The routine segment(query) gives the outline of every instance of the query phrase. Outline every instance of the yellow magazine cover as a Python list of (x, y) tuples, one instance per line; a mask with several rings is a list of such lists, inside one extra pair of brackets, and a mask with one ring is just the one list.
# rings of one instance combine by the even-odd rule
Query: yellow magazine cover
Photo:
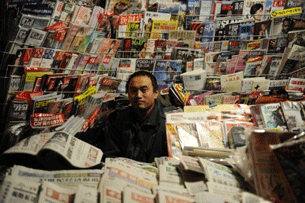
[(171, 30), (177, 30), (178, 25), (178, 21), (173, 21), (157, 20), (153, 20), (152, 28), (150, 38), (153, 39), (160, 39), (162, 38), (167, 39), (168, 31)]
[(126, 37), (140, 37), (141, 32), (140, 28), (141, 30), (140, 26), (140, 22), (128, 22), (126, 32)]

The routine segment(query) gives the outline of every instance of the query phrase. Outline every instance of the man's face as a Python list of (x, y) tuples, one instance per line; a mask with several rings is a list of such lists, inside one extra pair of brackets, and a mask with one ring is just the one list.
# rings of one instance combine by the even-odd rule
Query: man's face
[(288, 32), (289, 28), (289, 23), (290, 25), (289, 21), (284, 21), (282, 26), (282, 30), (285, 32)]
[(153, 88), (152, 83), (149, 77), (147, 76), (137, 76), (132, 79), (129, 84), (128, 91), (128, 96), (129, 100), (134, 108), (137, 110), (142, 111), (147, 111), (151, 109), (154, 104), (155, 100), (158, 96), (158, 91), (154, 91)]

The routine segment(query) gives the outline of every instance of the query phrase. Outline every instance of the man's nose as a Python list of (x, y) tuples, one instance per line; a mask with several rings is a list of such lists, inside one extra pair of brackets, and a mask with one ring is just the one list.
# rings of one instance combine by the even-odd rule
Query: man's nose
[(136, 96), (141, 98), (142, 97), (142, 93), (139, 89), (136, 93)]

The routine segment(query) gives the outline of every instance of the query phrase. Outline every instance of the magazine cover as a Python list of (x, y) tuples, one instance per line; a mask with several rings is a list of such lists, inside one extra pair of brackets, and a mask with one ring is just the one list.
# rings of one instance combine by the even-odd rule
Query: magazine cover
[(82, 5), (79, 9), (78, 13), (77, 14), (73, 23), (77, 25), (82, 25), (84, 26), (89, 24), (89, 22), (91, 15), (91, 8), (83, 6)]
[[(158, 3), (158, 7), (157, 11), (160, 13), (167, 13), (177, 15), (180, 10), (180, 4), (181, 6), (180, 2), (160, 2)], [(199, 8), (199, 2), (198, 4), (198, 10)]]
[(45, 51), (45, 48), (41, 47), (38, 47), (34, 48), (31, 58), (29, 65), (31, 67), (41, 67), (40, 64), (41, 66), (42, 57)]
[(141, 29), (140, 22), (128, 22), (126, 32), (126, 37), (141, 37), (142, 33), (141, 34)]
[(189, 0), (188, 2), (187, 0), (187, 4), (188, 14), (191, 15), (199, 15), (200, 13), (200, 7), (201, 3), (200, 1), (202, 0)]
[(19, 25), (25, 28), (34, 28), (40, 30), (42, 30), (49, 25), (50, 18), (46, 17), (41, 17), (29, 15), (24, 15), (24, 13), (21, 17), (20, 22), (19, 20)]
[(145, 10), (145, 4), (140, 3), (140, 1), (130, 0), (108, 0), (106, 1), (105, 10), (107, 12), (113, 12), (113, 14), (118, 16), (119, 15), (131, 14), (135, 11)]
[(195, 30), (196, 32), (196, 39), (194, 40), (198, 41), (202, 41), (203, 35), (205, 24), (204, 22), (200, 21), (195, 21), (191, 22), (191, 23), (188, 29), (191, 30)]
[(261, 62), (247, 62), (245, 68), (244, 73), (244, 77), (255, 77), (259, 76), (262, 72), (263, 69), (262, 64)]
[(213, 41), (215, 28), (215, 24), (214, 21), (209, 21), (205, 22), (204, 30), (203, 33), (202, 42), (209, 42)]
[(292, 31), (288, 32), (288, 42), (289, 40), (288, 46), (290, 49), (293, 45), (297, 45), (305, 47), (305, 30), (301, 30), (299, 31)]
[(136, 69), (135, 69), (136, 71), (143, 70), (151, 72), (153, 72), (154, 68), (155, 60), (153, 59), (136, 59)]
[(259, 39), (268, 38), (270, 36), (270, 32), (271, 20), (267, 20), (263, 21), (255, 23), (254, 28), (254, 39)]
[(221, 86), (221, 90), (225, 92), (241, 92), (242, 83), (243, 77), (243, 73), (242, 71), (237, 73), (226, 75), (222, 75), (220, 76)]
[(244, 1), (243, 16), (247, 19), (251, 19), (255, 21), (256, 22), (258, 22), (262, 20), (263, 13), (265, 5), (265, 0), (246, 0)]
[(102, 42), (100, 47), (96, 53), (97, 55), (101, 54), (105, 56), (108, 55), (112, 57), (114, 57), (120, 45), (120, 40), (105, 38)]
[(265, 20), (270, 19), (270, 13), (272, 8), (273, 2), (275, 0), (266, 0), (264, 9), (263, 14), (262, 20), (264, 21)]
[(159, 89), (162, 89), (167, 88), (173, 86), (175, 78), (175, 77), (181, 73), (182, 63), (182, 61), (180, 60), (156, 60), (156, 61), (153, 74), (156, 77)]
[(272, 32), (270, 34), (274, 36), (283, 35), (289, 34), (288, 33), (288, 32), (293, 30), (294, 24), (293, 19), (289, 17), (275, 17), (277, 18), (273, 18), (271, 28), (272, 26)]
[(238, 32), (239, 36), (239, 40), (250, 40), (252, 38), (253, 32), (254, 23), (240, 23), (239, 26), (239, 34)]
[(285, 6), (286, 2), (286, 0), (273, 0), (273, 4), (271, 10), (272, 11), (274, 11), (283, 10)]
[[(215, 28), (214, 41), (221, 41), (226, 40), (226, 25), (236, 23), (242, 22), (244, 20), (240, 17), (228, 17), (224, 18), (217, 18), (215, 21)], [(237, 34), (236, 32), (236, 36), (238, 36), (238, 33)], [(237, 32), (238, 32), (238, 27), (237, 28)]]
[(148, 38), (150, 38), (150, 36), (152, 28), (153, 20), (164, 20), (169, 21), (171, 18), (171, 14), (164, 13), (152, 12), (146, 11), (143, 17), (143, 24), (142, 29), (143, 37)]
[(196, 31), (188, 30), (169, 30), (168, 33), (168, 40), (170, 40), (183, 41), (184, 45), (185, 48), (186, 46), (190, 48), (194, 48), (194, 45), (196, 37)]
[(224, 1), (221, 3), (220, 14), (219, 13), (218, 17), (232, 17), (233, 11), (232, 12), (233, 6), (233, 1)]
[(119, 38), (124, 38), (129, 36), (126, 35), (130, 33), (127, 33), (127, 29), (128, 23), (135, 22), (139, 24), (142, 18), (142, 14), (131, 14), (129, 15), (120, 15), (119, 18), (117, 34), (118, 39)]
[(288, 129), (291, 132), (299, 132), (304, 129), (305, 125), (305, 124), (302, 118), (301, 111), (301, 106), (299, 102), (281, 102), (281, 106), (284, 116)]
[(158, 20), (153, 20), (151, 32), (150, 37), (152, 39), (167, 39), (168, 37), (168, 31), (171, 30), (176, 30), (178, 26), (178, 21), (174, 21)]
[(29, 34), (30, 30), (29, 28), (24, 28), (20, 26), (18, 26), (18, 30), (16, 36), (14, 38), (14, 43), (12, 43), (11, 47), (9, 52), (12, 54), (16, 54), (18, 49), (22, 48), (23, 47), (25, 46), (23, 44), (27, 38), (28, 34)]
[(213, 6), (213, 1), (211, 0), (201, 0), (199, 20), (200, 21), (202, 22), (211, 20), (211, 14)]
[(239, 28), (241, 23), (237, 22), (239, 23), (232, 23), (225, 25), (225, 30), (226, 40), (238, 40), (240, 35), (239, 30), (240, 30)]
[(52, 64), (55, 53), (55, 50), (54, 49), (50, 49), (46, 48), (44, 54), (43, 54), (40, 66), (42, 68), (50, 68)]
[(28, 36), (25, 42), (26, 45), (31, 46), (38, 47), (42, 46), (43, 43), (47, 34), (47, 32), (41, 30), (35, 29), (31, 29), (31, 31), (30, 31)]
[(260, 105), (260, 109), (263, 120), (264, 126), (268, 129), (277, 129), (281, 131), (287, 130), (287, 128), (284, 117), (282, 112), (280, 103), (271, 103), (273, 104), (268, 104)]
[(65, 51), (59, 50), (58, 49), (55, 53), (51, 67), (52, 69), (57, 70), (58, 70), (60, 63), (62, 62)]

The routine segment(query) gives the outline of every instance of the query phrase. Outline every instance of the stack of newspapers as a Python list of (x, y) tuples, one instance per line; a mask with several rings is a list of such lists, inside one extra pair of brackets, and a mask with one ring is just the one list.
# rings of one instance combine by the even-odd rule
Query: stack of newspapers
[(254, 194), (246, 190), (242, 182), (230, 167), (201, 158), (190, 157), (181, 155), (177, 158), (164, 157), (156, 158), (154, 164), (133, 161), (125, 158), (106, 158), (104, 166), (99, 169), (57, 170), (51, 171), (30, 168), (18, 165), (8, 168), (1, 185), (0, 194), (0, 202), (52, 202), (98, 203), (145, 202), (173, 202), (183, 202), (187, 203), (196, 202), (230, 203), (245, 202), (269, 202)]

